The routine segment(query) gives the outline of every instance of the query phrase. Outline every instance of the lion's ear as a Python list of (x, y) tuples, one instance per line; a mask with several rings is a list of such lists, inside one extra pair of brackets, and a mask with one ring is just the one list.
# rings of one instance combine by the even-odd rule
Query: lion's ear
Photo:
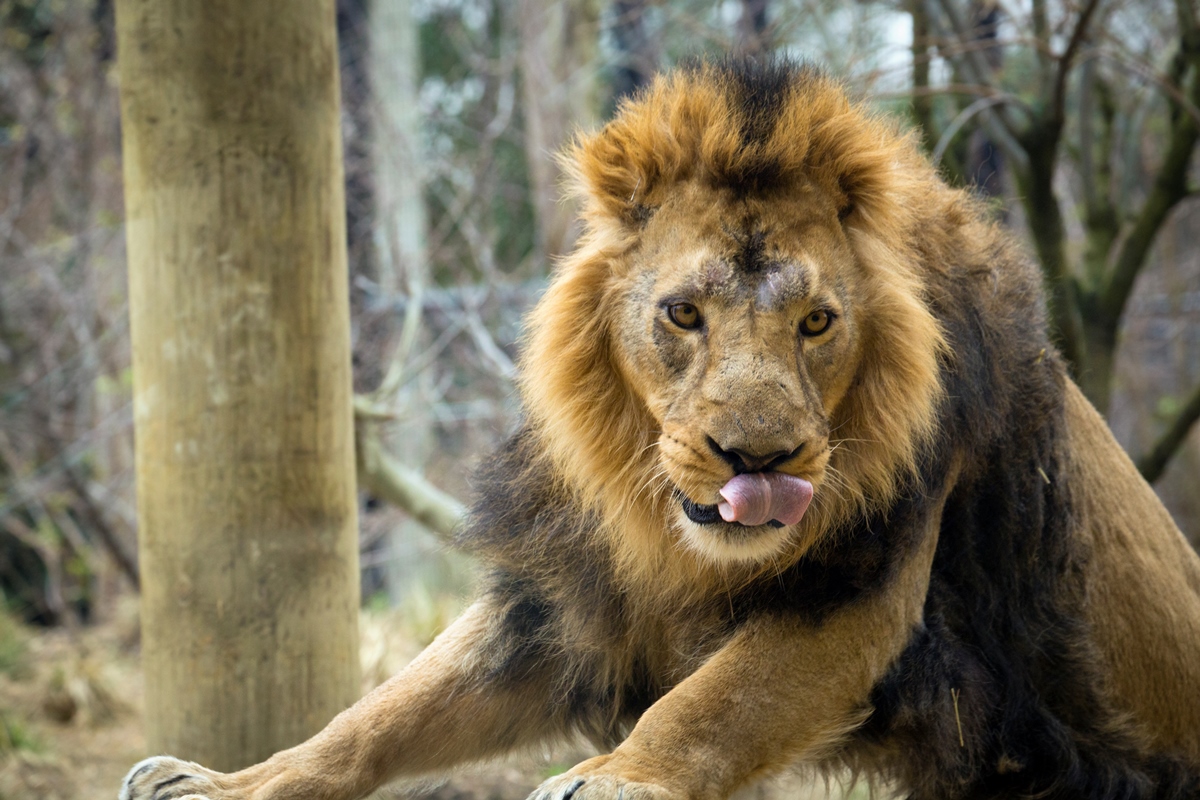
[(638, 158), (628, 137), (630, 132), (611, 123), (599, 132), (589, 135), (581, 134), (563, 155), (565, 166), (574, 183), (574, 193), (583, 200), (585, 216), (595, 223), (601, 217), (616, 221), (627, 227), (641, 228), (653, 214), (654, 208), (646, 199), (657, 176), (648, 174), (642, 159)]
[(659, 77), (641, 93), (624, 101), (613, 121), (596, 133), (579, 135), (565, 153), (568, 173), (575, 177), (575, 190), (584, 200), (584, 212), (589, 222), (616, 221), (625, 227), (640, 228), (649, 220), (671, 186), (703, 170), (714, 171), (713, 165), (735, 160), (740, 144), (737, 123), (722, 87), (698, 73), (679, 72)]

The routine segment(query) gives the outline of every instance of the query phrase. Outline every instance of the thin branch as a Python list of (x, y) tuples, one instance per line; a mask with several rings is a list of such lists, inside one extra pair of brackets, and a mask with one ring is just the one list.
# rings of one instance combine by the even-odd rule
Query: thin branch
[(104, 513), (99, 506), (86, 483), (73, 467), (67, 466), (64, 473), (74, 492), (81, 501), (90, 526), (118, 567), (136, 590), (140, 591), (140, 582), (136, 555), (127, 551), (120, 539), (109, 523)]
[(987, 98), (1002, 97), (1008, 102), (1019, 108), (1025, 113), (1031, 115), (1032, 111), (1020, 97), (1003, 91), (993, 86), (962, 83), (949, 83), (938, 85), (914, 86), (908, 90), (893, 92), (882, 91), (873, 93), (873, 97), (880, 100), (953, 95), (962, 95)]
[(986, 97), (976, 100), (964, 109), (954, 118), (941, 135), (932, 152), (931, 159), (935, 165), (939, 164), (950, 143), (964, 125), (974, 116), (992, 107), (1006, 102), (1006, 97), (1002, 95), (997, 95), (992, 97)]
[(1075, 58), (1081, 46), (1086, 39), (1090, 22), (1100, 4), (1099, 0), (1088, 0), (1087, 4), (1082, 11), (1066, 48), (1058, 60), (1058, 68), (1054, 83), (1051, 106), (1054, 119), (1061, 123), (1065, 116), (1065, 100), (1067, 79)]
[[(1005, 154), (1016, 171), (1023, 173), (1029, 169), (1030, 157), (1014, 133), (1021, 129), (1006, 111), (1007, 106), (1000, 106), (998, 111), (988, 108), (979, 116), (984, 128), (990, 138)], [(963, 52), (962, 57), (953, 59), (971, 83), (987, 86), (990, 70), (978, 50), (970, 49)], [(951, 26), (951, 32), (962, 42), (969, 41), (970, 35), (953, 4), (953, 0), (929, 0), (939, 4)], [(930, 22), (944, 29), (944, 24), (936, 13), (929, 13)]]
[(356, 422), (358, 479), (361, 486), (379, 498), (405, 511), (416, 520), (443, 538), (450, 538), (459, 527), (466, 513), (464, 505), (455, 498), (434, 486), (418, 472), (401, 463), (386, 452), (370, 423)]
[(1164, 74), (1160, 74), (1155, 67), (1142, 61), (1123, 51), (1104, 47), (1094, 47), (1091, 51), (1092, 57), (1102, 59), (1120, 69), (1137, 76), (1155, 87), (1200, 123), (1200, 108), (1190, 101), (1185, 90), (1180, 88), (1183, 76), (1175, 74), (1177, 65), (1173, 64), (1171, 70)]
[[(1122, 244), (1112, 272), (1100, 296), (1100, 308), (1110, 322), (1115, 325), (1132, 290), (1135, 279), (1144, 265), (1160, 228), (1174, 207), (1189, 195), (1187, 183), (1188, 167), (1200, 136), (1200, 126), (1191, 115), (1180, 111), (1173, 122), (1166, 153), (1149, 194), (1130, 232)], [(1191, 102), (1200, 105), (1200, 52), (1192, 55), (1192, 80), (1189, 95)]]
[(467, 327), (479, 350), (493, 367), (493, 371), (497, 376), (509, 381), (515, 380), (517, 373), (517, 369), (514, 363), (497, 343), (482, 321), (477, 307), (466, 308)]
[(1192, 427), (1200, 417), (1200, 384), (1193, 389), (1191, 397), (1157, 442), (1137, 463), (1138, 469), (1148, 482), (1153, 483), (1160, 477), (1172, 457), (1181, 447)]

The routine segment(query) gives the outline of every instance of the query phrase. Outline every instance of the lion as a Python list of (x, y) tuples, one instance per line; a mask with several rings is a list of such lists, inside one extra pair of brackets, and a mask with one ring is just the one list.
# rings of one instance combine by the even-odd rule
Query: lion
[(353, 800), (398, 777), (443, 774), (458, 764), (580, 733), (605, 750), (535, 790), (538, 800), (721, 798), (790, 766), (854, 774), (884, 789), (917, 798), (1179, 798), (1200, 796), (1200, 561), (1065, 369), (1048, 335), (1040, 273), (969, 193), (946, 186), (909, 135), (850, 99), (836, 81), (804, 63), (732, 60), (693, 64), (656, 80), (597, 133), (580, 136), (567, 155), (583, 201), (584, 235), (530, 315), (521, 361), (523, 422), (480, 472), (474, 508), (458, 539), (486, 568), (479, 599), (411, 664), (304, 743), (231, 775), (163, 756), (143, 761), (125, 779), (121, 800)]

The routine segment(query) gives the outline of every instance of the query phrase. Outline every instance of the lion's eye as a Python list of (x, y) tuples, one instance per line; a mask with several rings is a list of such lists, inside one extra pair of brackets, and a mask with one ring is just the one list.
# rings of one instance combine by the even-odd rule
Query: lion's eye
[(699, 327), (701, 323), (701, 319), (699, 311), (694, 305), (687, 303), (676, 303), (668, 306), (667, 311), (668, 315), (672, 322), (684, 329), (694, 329)]
[(831, 323), (833, 318), (832, 314), (824, 310), (820, 310), (808, 315), (802, 322), (800, 326), (800, 332), (806, 336), (816, 336), (826, 331)]

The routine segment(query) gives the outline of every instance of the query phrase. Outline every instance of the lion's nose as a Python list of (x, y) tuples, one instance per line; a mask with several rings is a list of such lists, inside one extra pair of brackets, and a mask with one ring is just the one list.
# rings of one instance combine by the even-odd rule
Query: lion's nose
[(803, 447), (803, 443), (792, 450), (777, 450), (765, 453), (757, 453), (751, 452), (744, 448), (734, 447), (726, 448), (721, 446), (716, 440), (709, 436), (707, 440), (710, 449), (720, 458), (731, 466), (737, 474), (752, 472), (768, 471), (776, 468), (798, 455)]

